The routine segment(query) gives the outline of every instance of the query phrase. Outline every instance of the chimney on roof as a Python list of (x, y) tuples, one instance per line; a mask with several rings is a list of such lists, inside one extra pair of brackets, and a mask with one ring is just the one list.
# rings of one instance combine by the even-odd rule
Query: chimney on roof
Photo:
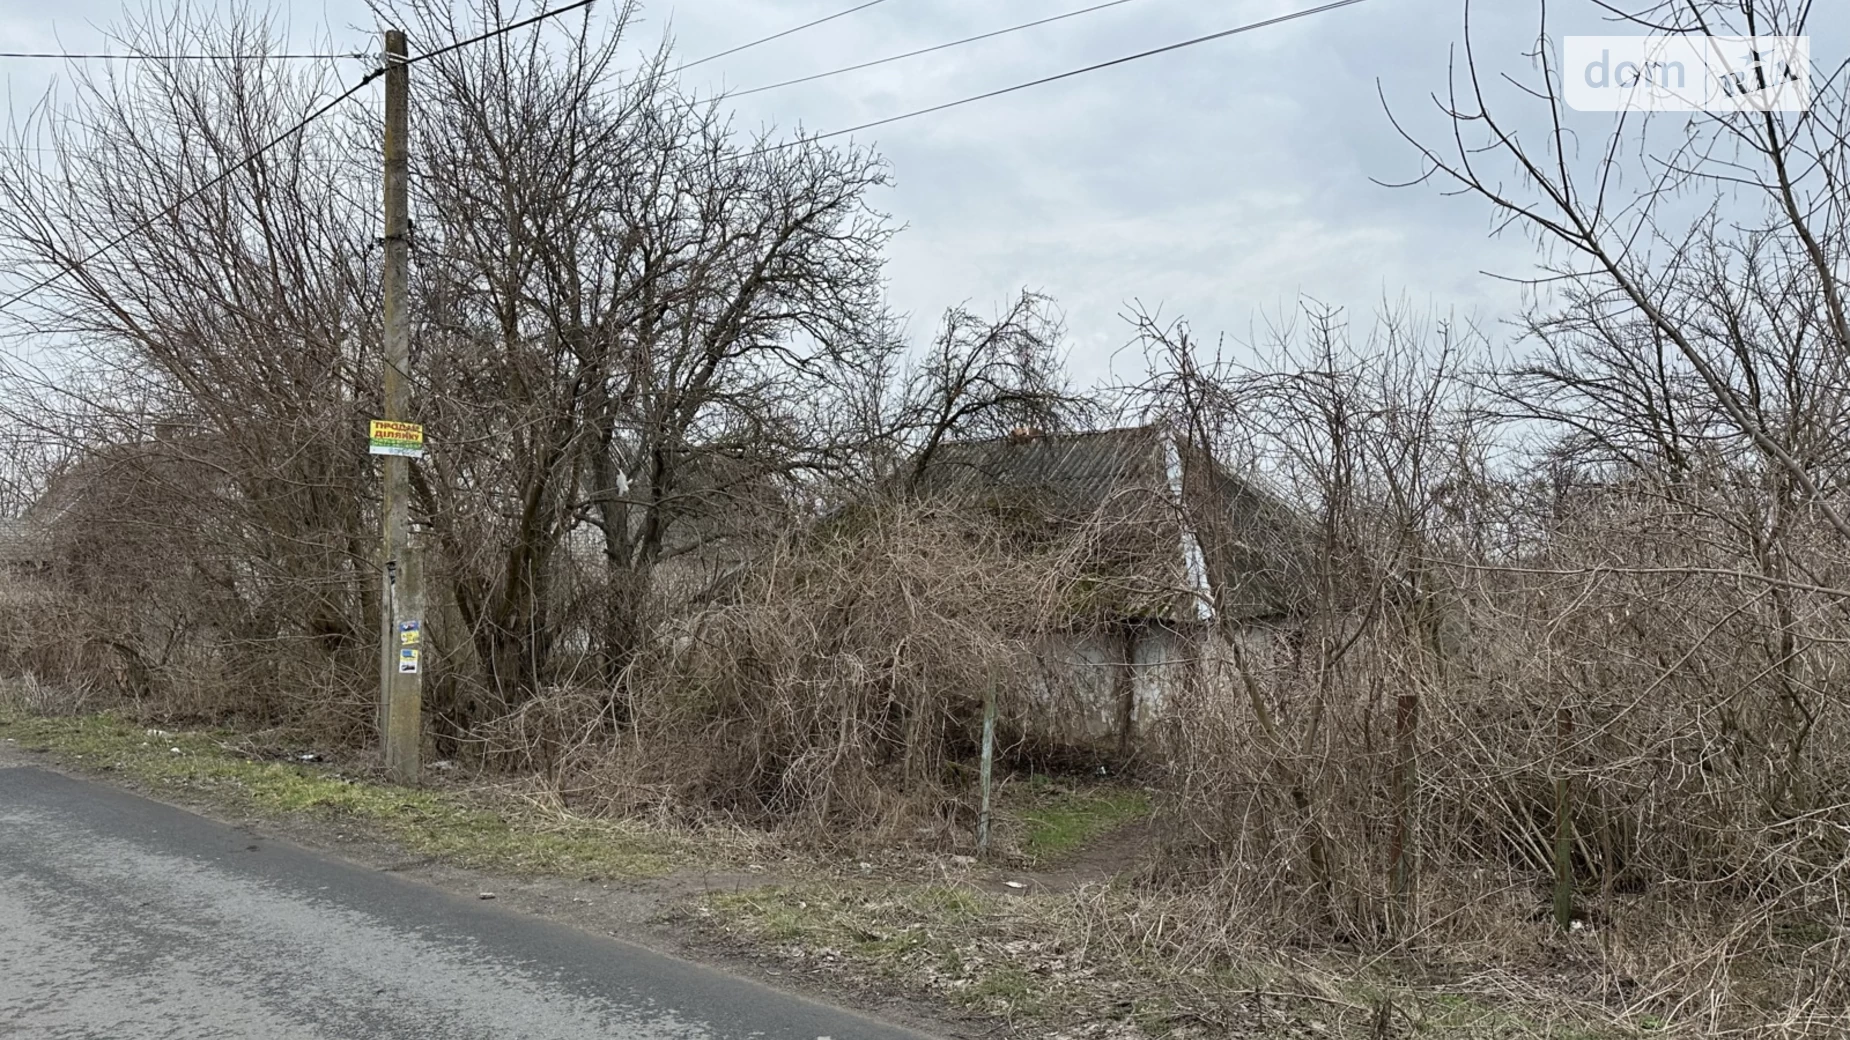
[(1038, 428), (1023, 425), (1014, 427), (1010, 433), (1010, 440), (1017, 443), (1021, 443), (1034, 440), (1043, 436), (1043, 431)]

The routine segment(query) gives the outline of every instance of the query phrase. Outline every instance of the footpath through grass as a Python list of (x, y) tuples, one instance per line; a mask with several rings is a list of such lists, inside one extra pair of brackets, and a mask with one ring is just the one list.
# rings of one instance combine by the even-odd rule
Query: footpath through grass
[(1016, 806), (1005, 803), (1005, 811), (1018, 821), (1020, 851), (1025, 860), (1043, 867), (1070, 857), (1127, 824), (1149, 816), (1152, 804), (1146, 791), (1120, 786), (1067, 786), (1040, 774), (1021, 786)]
[(44, 754), (79, 770), (115, 774), (155, 793), (165, 792), (227, 812), (271, 818), (295, 817), (342, 823), (371, 837), (396, 843), (410, 853), (472, 868), (515, 874), (542, 874), (587, 880), (654, 877), (669, 873), (689, 850), (675, 838), (624, 824), (549, 814), (505, 796), (497, 800), (480, 791), (399, 787), (324, 765), (261, 758), (231, 730), (172, 732), (143, 726), (112, 714), (38, 718), (0, 705), (0, 737), (11, 747)]

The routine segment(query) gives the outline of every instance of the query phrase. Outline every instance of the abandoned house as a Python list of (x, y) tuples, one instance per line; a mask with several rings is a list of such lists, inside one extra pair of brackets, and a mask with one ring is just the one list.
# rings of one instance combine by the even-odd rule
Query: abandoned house
[(1269, 661), (1281, 636), (1289, 630), (1306, 570), (1305, 527), (1299, 515), (1274, 495), (1239, 477), (1159, 426), (1141, 426), (1084, 433), (1050, 434), (1021, 430), (997, 439), (943, 443), (916, 461), (916, 489), (925, 496), (950, 498), (1046, 529), (1081, 533), (1096, 548), (1086, 555), (1085, 586), (1092, 589), (1084, 624), (1045, 638), (1038, 662), (1043, 695), (1055, 710), (1078, 711), (1089, 739), (1115, 739), (1121, 755), (1186, 684), (1223, 674), (1235, 640), (1249, 661)]

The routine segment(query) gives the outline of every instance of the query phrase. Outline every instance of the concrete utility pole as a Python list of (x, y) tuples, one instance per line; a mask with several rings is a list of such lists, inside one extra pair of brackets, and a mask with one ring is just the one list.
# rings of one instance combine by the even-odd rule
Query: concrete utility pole
[[(424, 648), (422, 572), (409, 524), (410, 456), (382, 455), (384, 568), (382, 597), (381, 696), (380, 716), (385, 765), (393, 782), (416, 783), (420, 774), (422, 656)], [(388, 423), (410, 422), (408, 283), (408, 76), (406, 38), (401, 30), (385, 32), (385, 72), (383, 297), (384, 417)]]

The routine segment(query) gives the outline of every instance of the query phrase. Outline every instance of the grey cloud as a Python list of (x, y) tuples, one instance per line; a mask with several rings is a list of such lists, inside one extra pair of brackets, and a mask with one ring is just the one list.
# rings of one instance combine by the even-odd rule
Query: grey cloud
[[(1201, 331), (1244, 329), (1253, 315), (1305, 293), (1367, 309), (1385, 293), (1497, 318), (1518, 306), (1518, 290), (1478, 272), (1526, 273), (1535, 253), (1519, 235), (1492, 239), (1485, 208), (1426, 188), (1392, 190), (1372, 182), (1412, 176), (1419, 164), (1382, 113), (1376, 84), (1420, 133), (1444, 132), (1426, 96), (1446, 89), (1446, 61), (1461, 33), (1461, 0), (1377, 1), (866, 133), (894, 163), (896, 186), (877, 202), (910, 228), (892, 247), (891, 299), (921, 333), (942, 307), (968, 300), (982, 307), (1026, 285), (1056, 295), (1068, 315), (1079, 368), (1096, 374), (1127, 333), (1117, 316), (1131, 297), (1190, 318)], [(1310, 0), (1137, 0), (1119, 8), (975, 45), (738, 100), (739, 124), (828, 131), (1298, 8)], [(701, 91), (754, 86), (1084, 6), (1084, 0), (889, 2), (770, 45), (689, 69), (683, 80)], [(635, 41), (641, 50), (671, 30), (683, 55), (701, 56), (847, 6), (845, 0), (703, 0), (647, 7)], [(57, 29), (67, 47), (84, 45), (114, 8), (83, 0), (49, 10), (28, 0), (0, 0), (0, 24), (40, 41)], [(1498, 69), (1524, 71), (1523, 51), (1535, 34), (1535, 5), (1525, 0), (1479, 0), (1474, 19), (1486, 59)], [(304, 37), (371, 20), (355, 0), (330, 0), (323, 10), (295, 11), (291, 27)], [(1603, 31), (1591, 4), (1556, 4), (1561, 31)]]

